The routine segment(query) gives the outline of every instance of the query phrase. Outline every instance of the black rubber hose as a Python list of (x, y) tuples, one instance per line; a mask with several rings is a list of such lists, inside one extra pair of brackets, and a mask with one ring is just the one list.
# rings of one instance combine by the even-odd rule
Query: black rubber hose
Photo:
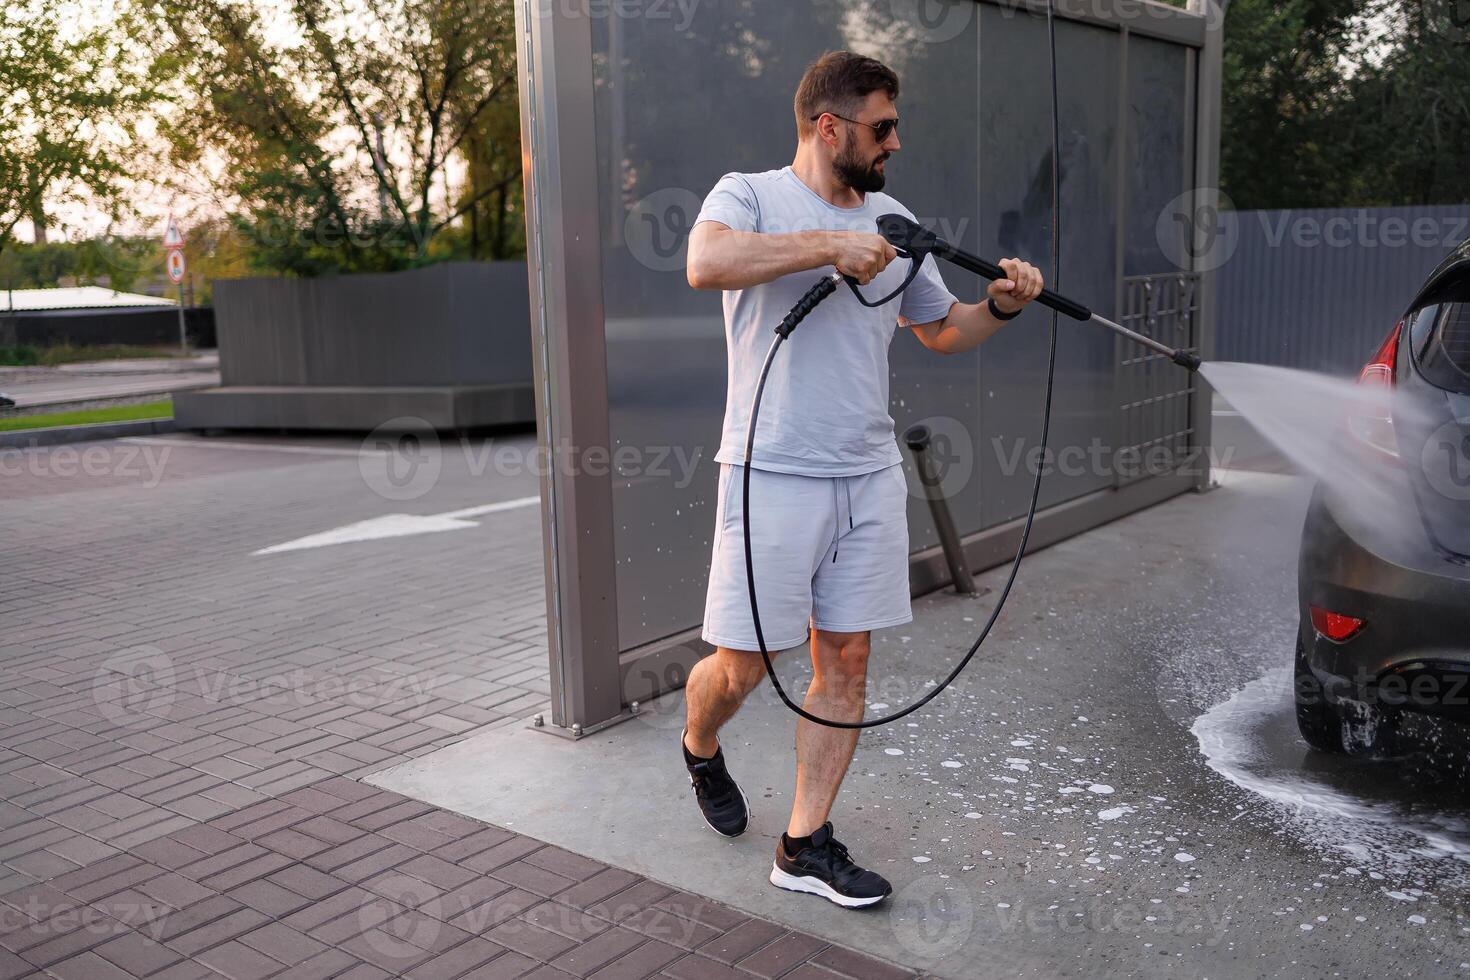
[[(1030, 487), (1030, 503), (1010, 571), (989, 618), (963, 658), (937, 686), (902, 710), (865, 721), (838, 721), (813, 715), (787, 695), (766, 648), (766, 637), (760, 628), (760, 608), (756, 601), (756, 566), (750, 540), (750, 465), (756, 450), (756, 423), (771, 364), (783, 342), (804, 318), (837, 287), (835, 272), (811, 287), (776, 329), (776, 338), (767, 352), (750, 410), (750, 422), (745, 430), (745, 471), (741, 491), (741, 521), (745, 531), (745, 584), (750, 591), (750, 616), (756, 626), (756, 641), (770, 681), (784, 705), (807, 720), (834, 729), (872, 729), (915, 713), (953, 683), (979, 650), (1005, 606), (1025, 554), (1041, 493), (1042, 466), (1036, 467), (1036, 478)], [(1047, 0), (1047, 44), (1051, 62), (1051, 279), (1060, 288), (1061, 264), (1060, 160), (1061, 132), (1057, 117), (1057, 32), (1053, 12), (1053, 0)], [(1044, 459), (1051, 432), (1051, 397), (1057, 376), (1057, 314), (1053, 309), (1047, 357), (1047, 396), (1041, 410), (1041, 451)]]
[[(858, 722), (845, 722), (822, 718), (807, 711), (791, 699), (780, 683), (763, 636), (756, 597), (750, 526), (750, 476), (759, 408), (773, 358), (785, 339), (815, 306), (835, 289), (835, 276), (829, 275), (807, 293), (782, 323), (764, 361), (753, 399), (747, 431), (742, 493), (742, 511), (746, 572), (753, 623), (759, 648), (768, 675), (783, 704), (803, 719), (828, 727), (842, 729), (867, 729), (895, 722), (924, 706), (954, 681), (984, 643), (1006, 603), (1019, 572), (1038, 507), (1043, 467), (1037, 467), (1025, 524), (1011, 569), (991, 614), (970, 649), (943, 681), (909, 706), (885, 716)], [(1053, 283), (1059, 286), (1060, 271), (1059, 250), (1060, 232), (1059, 209), (1059, 132), (1054, 18), (1051, 0), (1047, 5), (1048, 36), (1052, 90), (1051, 104), (1053, 143), (1051, 183), (1052, 209), (1052, 233), (1051, 250)], [(1041, 435), (1043, 458), (1048, 443), (1057, 350), (1058, 318), (1054, 309), (1051, 316), (1047, 373)]]

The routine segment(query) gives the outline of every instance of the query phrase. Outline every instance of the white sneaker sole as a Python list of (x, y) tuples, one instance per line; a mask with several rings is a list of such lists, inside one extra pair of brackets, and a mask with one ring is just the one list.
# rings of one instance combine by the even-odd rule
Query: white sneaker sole
[(809, 876), (796, 876), (785, 872), (773, 863), (773, 868), (769, 879), (773, 885), (786, 890), (817, 895), (846, 908), (861, 908), (873, 905), (883, 900), (886, 895), (863, 898), (851, 897), (840, 894), (827, 883), (817, 878)]

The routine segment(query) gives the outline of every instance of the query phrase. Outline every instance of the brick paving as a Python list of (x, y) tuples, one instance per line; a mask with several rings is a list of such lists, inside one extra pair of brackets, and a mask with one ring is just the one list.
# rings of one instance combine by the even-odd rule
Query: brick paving
[[(39, 485), (65, 490), (14, 496), (4, 502), (7, 558), (0, 599), (0, 892), (67, 872), (117, 852), (339, 774), (355, 779), (501, 725), (519, 724), (546, 704), (547, 679), (538, 530), (532, 511), (501, 518), (489, 549), (483, 538), (374, 547), (370, 560), (344, 547), (288, 556), (254, 556), (258, 548), (367, 515), (422, 506), (381, 500), (364, 485), (356, 458), (179, 447), (162, 459), (156, 484), (121, 488), (111, 484), (128, 460), (143, 475), (136, 445), (100, 443), (117, 463), (88, 479), (76, 468), (25, 466), (24, 477), (0, 476), (5, 491)], [(67, 446), (27, 455), (55, 459)], [(457, 485), (451, 473), (441, 491), (464, 493)], [(219, 471), (221, 458), (248, 468)]]
[[(118, 486), (121, 463), (87, 481), (45, 465), (5, 478), (7, 562), (0, 584), (0, 980), (23, 977), (298, 978), (669, 978), (673, 980), (895, 978), (914, 974), (574, 854), (359, 782), (368, 774), (501, 725), (520, 724), (545, 705), (547, 686), (539, 533), (533, 509), (498, 516), (494, 533), (432, 534), (407, 546), (374, 543), (359, 551), (324, 549), (279, 559), (252, 557), (253, 549), (385, 511), (350, 459), (255, 452), (222, 468), (220, 449), (181, 449), (147, 486)], [(399, 512), (429, 512), (483, 502), (485, 487), (452, 470), (449, 453), (434, 503), (393, 504)], [(535, 484), (498, 478), (497, 499), (521, 496)]]
[(285, 978), (505, 978), (620, 980), (654, 977), (682, 980), (904, 978), (915, 974), (570, 852), (342, 777), (331, 777), (152, 839), (0, 897), (0, 979), (47, 975), (65, 978), (156, 977), (171, 980)]

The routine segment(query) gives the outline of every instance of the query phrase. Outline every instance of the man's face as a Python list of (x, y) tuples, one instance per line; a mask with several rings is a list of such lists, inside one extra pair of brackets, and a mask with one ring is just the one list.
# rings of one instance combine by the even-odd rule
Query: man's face
[(850, 117), (857, 122), (838, 120), (837, 126), (839, 133), (837, 150), (833, 159), (833, 171), (839, 181), (857, 191), (865, 193), (881, 191), (886, 181), (885, 162), (891, 154), (901, 147), (896, 127), (891, 131), (882, 142), (878, 141), (873, 126), (887, 119), (897, 120), (898, 116), (895, 104), (885, 91), (875, 91), (866, 98), (860, 110)]

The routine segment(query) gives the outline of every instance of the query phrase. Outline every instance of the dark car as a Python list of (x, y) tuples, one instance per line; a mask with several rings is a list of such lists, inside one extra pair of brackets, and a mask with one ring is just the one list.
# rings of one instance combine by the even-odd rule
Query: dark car
[(1388, 748), (1406, 711), (1470, 721), (1470, 243), (1463, 242), (1432, 274), (1361, 374), (1358, 385), (1385, 393), (1384, 411), (1347, 419), (1343, 448), (1394, 474), (1396, 493), (1375, 506), (1376, 518), (1351, 517), (1338, 503), (1343, 493), (1321, 482), (1315, 487), (1305, 523), (1299, 561), (1300, 627), (1295, 660), (1296, 715), (1301, 734), (1312, 747), (1326, 752), (1368, 754)]

